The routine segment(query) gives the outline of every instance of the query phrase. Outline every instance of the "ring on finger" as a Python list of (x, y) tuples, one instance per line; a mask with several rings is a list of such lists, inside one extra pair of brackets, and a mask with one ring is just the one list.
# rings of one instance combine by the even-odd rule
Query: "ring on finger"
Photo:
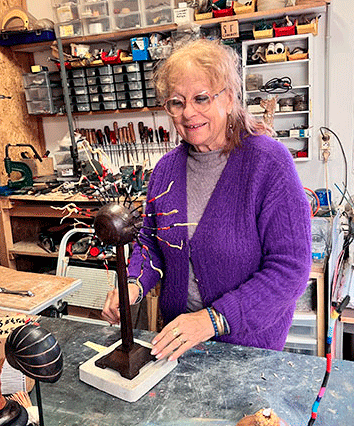
[(181, 337), (182, 336), (177, 336), (176, 339), (176, 341), (177, 339), (180, 345), (179, 346), (183, 345), (185, 342)]
[(180, 335), (180, 331), (178, 327), (176, 327), (172, 329), (172, 333), (174, 337), (176, 337)]

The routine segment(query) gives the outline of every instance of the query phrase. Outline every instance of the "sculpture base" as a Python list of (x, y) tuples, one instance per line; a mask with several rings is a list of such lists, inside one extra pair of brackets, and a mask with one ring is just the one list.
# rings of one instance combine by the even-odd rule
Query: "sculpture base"
[(137, 376), (142, 367), (149, 362), (155, 360), (154, 356), (150, 354), (151, 349), (134, 342), (129, 351), (125, 351), (122, 345), (119, 346), (107, 355), (102, 357), (94, 363), (96, 366), (102, 368), (110, 368), (119, 372), (121, 376), (130, 380)]
[[(134, 378), (130, 379), (124, 377), (117, 371), (109, 367), (103, 368), (96, 365), (99, 360), (106, 358), (117, 348), (117, 350), (123, 341), (120, 340), (115, 343), (89, 360), (82, 364), (79, 368), (79, 376), (80, 380), (88, 384), (109, 394), (129, 402), (134, 402), (138, 400), (177, 366), (178, 362), (174, 361), (161, 360), (151, 361), (141, 367), (138, 373)], [(145, 347), (150, 351), (152, 346), (150, 343), (138, 340), (133, 340), (137, 345)]]

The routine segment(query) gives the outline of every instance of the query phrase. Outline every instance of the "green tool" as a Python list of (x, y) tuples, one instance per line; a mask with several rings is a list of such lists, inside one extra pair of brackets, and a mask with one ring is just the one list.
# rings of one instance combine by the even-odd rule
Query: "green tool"
[(9, 177), (9, 179), (12, 172), (17, 172), (21, 174), (21, 177), (17, 180), (13, 181), (10, 179), (8, 181), (8, 188), (13, 189), (20, 189), (26, 187), (33, 187), (33, 177), (32, 172), (29, 166), (23, 162), (11, 160), (9, 156), (9, 147), (30, 147), (34, 153), (34, 157), (42, 162), (42, 159), (38, 153), (32, 145), (28, 144), (17, 144), (13, 145), (8, 143), (5, 148), (5, 156), (4, 161), (5, 165), (5, 169)]

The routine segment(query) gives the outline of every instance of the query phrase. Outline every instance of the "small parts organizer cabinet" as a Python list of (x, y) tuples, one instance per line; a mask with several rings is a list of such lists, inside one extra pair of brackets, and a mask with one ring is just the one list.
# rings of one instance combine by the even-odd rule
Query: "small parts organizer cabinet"
[[(274, 129), (277, 134), (276, 138), (287, 146), (296, 161), (306, 161), (311, 159), (312, 153), (312, 114), (311, 107), (313, 96), (313, 34), (308, 34), (244, 41), (242, 45), (242, 65), (244, 86), (243, 91), (243, 100), (249, 111), (257, 116), (262, 117), (264, 110), (259, 104), (261, 99), (267, 99), (273, 96), (277, 96), (277, 102), (274, 120)], [(273, 79), (291, 82), (291, 90), (280, 93), (270, 93), (264, 90)], [(257, 54), (265, 59), (257, 61)], [(277, 53), (277, 46), (281, 53)]]

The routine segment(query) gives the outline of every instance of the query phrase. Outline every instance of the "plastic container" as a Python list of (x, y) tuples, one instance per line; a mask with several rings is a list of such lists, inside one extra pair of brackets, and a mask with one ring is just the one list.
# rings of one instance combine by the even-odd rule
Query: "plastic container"
[(79, 96), (84, 95), (88, 93), (88, 87), (86, 86), (77, 87), (71, 88), (69, 92), (70, 96)]
[(172, 49), (172, 45), (160, 45), (162, 46), (157, 46), (151, 47), (153, 46), (148, 47), (148, 50), (150, 54), (151, 58), (151, 59), (156, 60), (167, 58), (171, 53)]
[(68, 88), (69, 87), (85, 86), (86, 85), (86, 81), (85, 77), (78, 77), (80, 78), (67, 79)]
[(72, 21), (67, 23), (63, 23), (59, 25), (59, 31), (60, 37), (64, 38), (67, 37), (75, 37), (82, 36), (83, 34), (82, 22), (79, 20), (75, 21)]
[(329, 236), (330, 226), (328, 219), (317, 217), (313, 217), (311, 220), (312, 244), (312, 259), (315, 261), (322, 261), (327, 253), (327, 248)]
[(295, 336), (297, 337), (288, 336), (285, 346), (283, 350), (286, 352), (290, 352), (295, 353), (316, 356), (317, 354), (317, 341), (314, 339)]
[(263, 84), (263, 75), (261, 74), (248, 74), (246, 77), (246, 90), (249, 91), (257, 91)]
[(172, 23), (174, 18), (173, 10), (174, 8), (174, 0), (141, 0), (142, 8), (142, 26), (144, 27), (148, 26), (161, 25)]
[(234, 15), (234, 10), (231, 6), (230, 8), (217, 10), (213, 10), (213, 17), (216, 18), (228, 16), (230, 16)]
[(132, 82), (128, 83), (116, 83), (116, 88), (117, 92), (135, 90), (141, 90), (142, 88), (142, 82)]
[(115, 87), (114, 84), (108, 84), (106, 85), (96, 85), (88, 86), (88, 90), (90, 94), (110, 93), (111, 93), (115, 91)]
[(89, 97), (86, 93), (86, 95), (83, 95), (71, 97), (71, 100), (72, 104), (83, 103), (88, 103), (89, 101)]
[(90, 68), (86, 68), (86, 75), (87, 77), (100, 76), (110, 75), (113, 74), (113, 71), (111, 66), (109, 65), (105, 65), (105, 66)]
[(138, 108), (142, 108), (144, 107), (144, 103), (143, 99), (139, 99), (141, 100), (126, 100), (118, 101), (118, 108), (121, 109), (129, 109)]
[(273, 36), (273, 28), (266, 29), (262, 30), (257, 30), (256, 31), (255, 26), (253, 26), (253, 35), (254, 39), (272, 38)]
[(91, 110), (94, 111), (117, 110), (117, 102), (115, 101), (105, 101), (107, 102), (103, 102), (91, 103)]
[(56, 8), (55, 9), (56, 14), (58, 23), (59, 22), (66, 22), (78, 19), (79, 18), (77, 4), (73, 2), (69, 2), (63, 4)]
[(242, 3), (236, 2), (238, 1), (233, 1), (233, 6), (234, 12), (236, 15), (246, 13), (251, 13), (255, 12), (256, 0), (250, 0), (252, 1), (250, 5), (246, 5)]
[(148, 52), (149, 41), (148, 37), (136, 37), (130, 39), (131, 48), (132, 52), (133, 60), (136, 61), (146, 60), (150, 59), (149, 50)]
[(47, 41), (52, 41), (56, 39), (55, 34), (53, 30), (36, 30), (34, 31), (17, 31), (4, 33), (0, 33), (0, 46), (10, 46), (22, 44), (37, 43)]
[(50, 85), (50, 79), (49, 74), (46, 70), (38, 73), (29, 73), (23, 74), (24, 87), (27, 88), (35, 86), (44, 86), (49, 87)]
[(41, 86), (37, 87), (26, 88), (25, 93), (26, 101), (40, 101), (40, 100), (56, 98), (63, 96), (63, 92), (61, 88), (57, 87), (53, 88), (46, 86), (44, 87)]
[(113, 19), (112, 29), (123, 29), (136, 28), (141, 27), (141, 16), (139, 4), (139, 0), (111, 0), (111, 15)]
[(274, 22), (273, 24), (274, 36), (277, 37), (286, 36), (295, 35), (296, 29), (296, 23), (290, 26), (279, 27), (278, 28)]
[(27, 106), (28, 112), (31, 115), (51, 114), (55, 114), (61, 112), (63, 112), (64, 106), (64, 100), (62, 99), (55, 100), (51, 99), (48, 99), (44, 100), (27, 102)]
[(82, 69), (67, 70), (66, 73), (68, 79), (79, 78), (84, 78), (85, 76), (85, 72), (84, 68), (80, 68)]
[(293, 337), (303, 337), (316, 339), (317, 333), (317, 320), (316, 313), (295, 313), (290, 329), (288, 334)]
[(114, 92), (112, 93), (106, 93), (90, 95), (90, 102), (93, 103), (98, 103), (102, 102), (106, 103), (107, 102), (116, 101), (116, 93)]
[(86, 78), (88, 86), (89, 85), (99, 85), (108, 84), (112, 84), (114, 81), (113, 75), (106, 75), (108, 76), (92, 77), (88, 77)]
[(77, 103), (79, 104), (71, 104), (71, 108), (72, 112), (89, 112), (90, 110), (90, 104), (88, 103), (84, 104), (86, 103), (80, 104), (82, 103)]
[(116, 74), (114, 76), (114, 81), (115, 83), (132, 82), (140, 81), (142, 80), (141, 76), (142, 77), (140, 72), (136, 72), (134, 73)]

